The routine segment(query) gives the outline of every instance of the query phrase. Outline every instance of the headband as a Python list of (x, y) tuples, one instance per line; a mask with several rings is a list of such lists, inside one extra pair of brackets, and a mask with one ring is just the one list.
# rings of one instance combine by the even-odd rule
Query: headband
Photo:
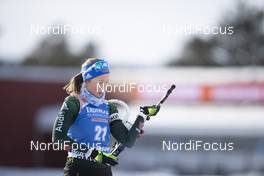
[(82, 74), (83, 80), (90, 80), (94, 78), (102, 75), (110, 73), (109, 72), (109, 67), (108, 63), (104, 60), (100, 60), (96, 62), (91, 64), (85, 65), (81, 68), (81, 72)]

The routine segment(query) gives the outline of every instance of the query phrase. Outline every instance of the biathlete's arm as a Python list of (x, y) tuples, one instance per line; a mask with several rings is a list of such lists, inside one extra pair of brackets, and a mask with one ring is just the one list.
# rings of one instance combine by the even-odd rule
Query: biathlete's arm
[[(79, 101), (76, 97), (72, 96), (67, 96), (69, 97), (66, 97), (63, 103), (54, 123), (52, 135), (52, 142), (59, 142), (59, 144), (63, 146), (64, 149), (69, 151), (71, 148), (72, 144), (77, 145), (77, 143), (73, 140), (70, 138), (69, 138), (67, 134), (68, 130), (78, 116), (80, 106)], [(83, 152), (87, 152), (88, 150), (88, 148), (83, 145), (81, 146), (79, 146), (78, 149)]]
[(141, 130), (143, 127), (144, 120), (143, 117), (139, 116), (138, 115), (134, 123), (130, 129), (129, 131), (124, 124), (123, 124), (121, 119), (118, 116), (118, 111), (116, 107), (116, 106), (111, 103), (109, 103), (110, 127), (111, 132), (113, 136), (117, 141), (121, 143), (127, 147), (132, 147), (134, 144), (137, 138), (140, 136)]

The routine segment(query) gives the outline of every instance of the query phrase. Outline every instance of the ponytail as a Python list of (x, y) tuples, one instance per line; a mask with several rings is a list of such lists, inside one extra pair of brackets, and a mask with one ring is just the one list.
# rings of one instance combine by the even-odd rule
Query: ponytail
[[(63, 88), (66, 92), (68, 94), (75, 93), (80, 94), (81, 88), (84, 81), (82, 75), (82, 73), (79, 73), (72, 78), (71, 79), (68, 84), (66, 84)], [(82, 64), (85, 65), (89, 64), (94, 63), (101, 60), (102, 59), (93, 58), (89, 58)]]
[(80, 73), (76, 75), (72, 78), (71, 79), (68, 84), (66, 84), (63, 88), (66, 92), (68, 94), (75, 93), (79, 94), (80, 92), (83, 81), (82, 74)]

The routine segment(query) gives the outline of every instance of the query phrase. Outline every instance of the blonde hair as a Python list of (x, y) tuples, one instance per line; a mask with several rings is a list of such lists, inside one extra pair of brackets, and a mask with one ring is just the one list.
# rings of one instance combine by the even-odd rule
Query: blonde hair
[[(71, 78), (70, 80), (63, 88), (66, 92), (68, 94), (75, 93), (80, 94), (81, 87), (83, 82), (83, 78), (81, 73), (78, 73), (78, 74)], [(101, 60), (102, 59), (92, 58), (88, 58), (82, 65), (82, 67), (86, 65), (94, 63)]]

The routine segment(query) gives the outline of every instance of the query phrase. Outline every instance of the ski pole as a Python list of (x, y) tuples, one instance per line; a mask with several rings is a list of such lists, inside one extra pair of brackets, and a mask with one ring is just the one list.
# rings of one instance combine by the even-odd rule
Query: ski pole
[[(120, 143), (116, 143), (112, 151), (111, 152), (112, 155), (117, 156), (126, 148), (125, 145), (124, 145)], [(160, 104), (163, 104), (168, 97), (176, 87), (174, 84), (167, 90), (167, 92), (166, 93), (160, 101), (155, 105), (157, 107), (162, 105)], [(150, 119), (149, 115), (146, 120), (149, 120)]]

